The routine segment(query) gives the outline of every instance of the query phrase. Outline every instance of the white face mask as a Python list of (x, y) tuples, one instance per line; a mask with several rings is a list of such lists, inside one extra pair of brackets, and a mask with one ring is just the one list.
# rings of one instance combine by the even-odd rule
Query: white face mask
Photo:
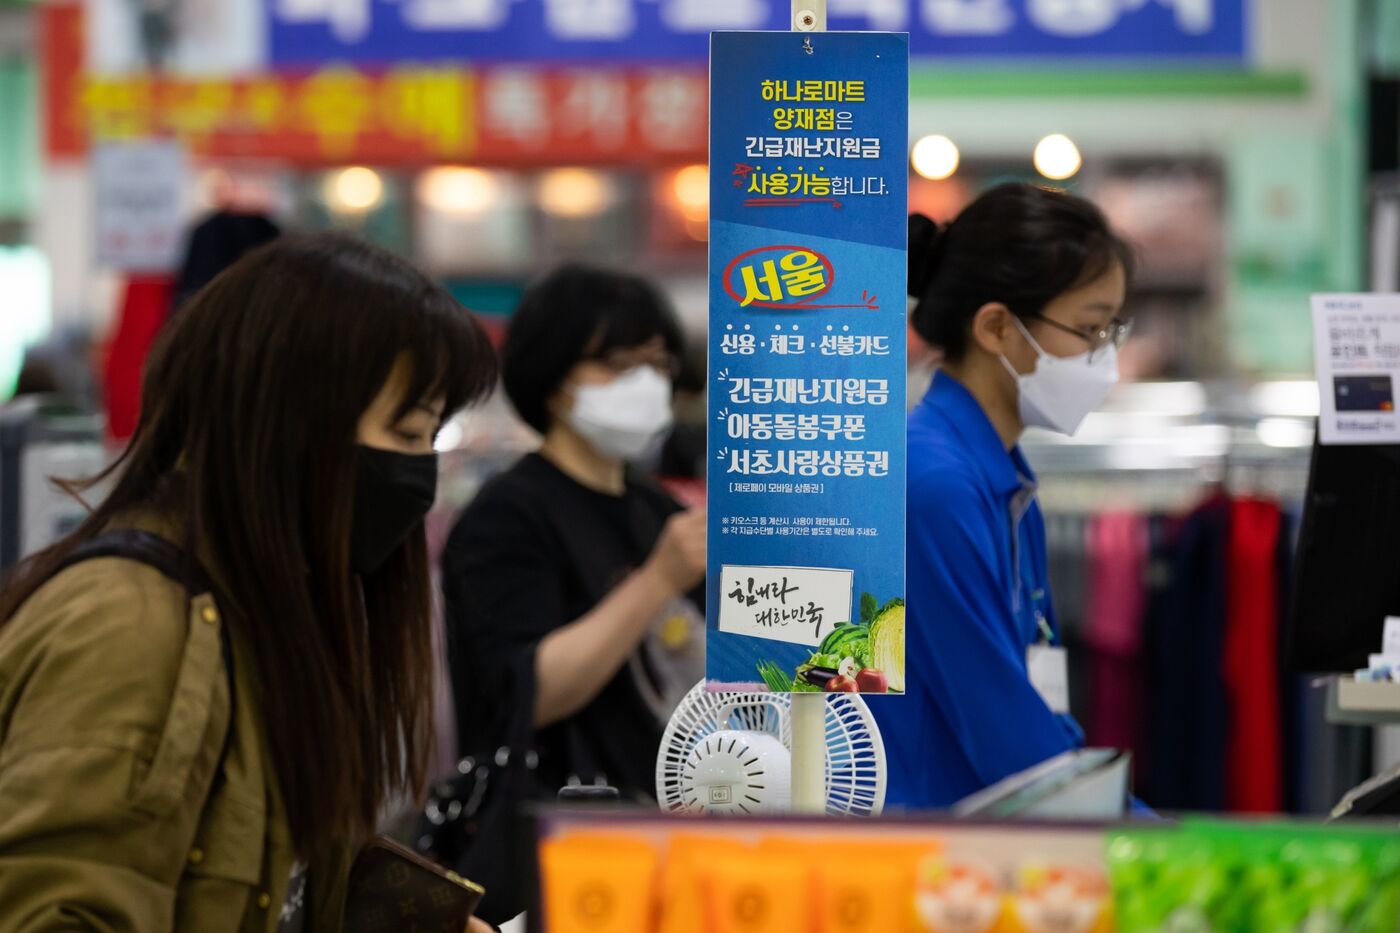
[(636, 460), (660, 442), (673, 423), (670, 381), (651, 366), (641, 365), (606, 384), (575, 386), (573, 405), (567, 417), (567, 422), (602, 454), (621, 460)]
[(999, 359), (1018, 384), (1020, 417), (1025, 426), (1041, 427), (1066, 435), (1075, 434), (1087, 415), (1100, 406), (1119, 379), (1116, 345), (1110, 343), (1098, 350), (1091, 362), (1089, 352), (1071, 357), (1057, 357), (1045, 352), (1018, 319), (1012, 319), (1038, 354), (1037, 366), (1030, 374), (1019, 374), (1003, 354)]

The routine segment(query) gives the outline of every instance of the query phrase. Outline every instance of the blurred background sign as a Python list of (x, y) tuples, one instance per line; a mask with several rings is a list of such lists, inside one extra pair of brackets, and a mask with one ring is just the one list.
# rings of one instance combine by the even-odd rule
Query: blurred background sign
[(330, 66), (305, 75), (270, 74), (235, 77), (130, 74), (90, 75), (54, 68), (46, 125), (49, 155), (58, 158), (82, 155), (93, 141), (169, 136), (181, 139), (195, 155), (278, 160), (306, 164), (363, 160), (380, 164), (418, 164), (466, 159), (552, 165), (559, 160), (637, 164), (657, 159), (704, 158), (706, 87), (704, 70), (639, 70), (597, 72), (508, 68), (476, 69), (452, 64), (422, 65), (410, 63), (377, 71)]
[[(405, 59), (539, 62), (704, 62), (711, 30), (786, 29), (789, 15), (787, 0), (265, 0), (270, 62), (276, 67), (305, 67), (331, 60), (380, 65)], [(1212, 59), (1235, 63), (1246, 59), (1249, 47), (1245, 0), (833, 0), (828, 6), (832, 30), (909, 31), (914, 56), (971, 58)]]
[(116, 269), (137, 272), (170, 271), (178, 266), (184, 241), (185, 215), (183, 196), (187, 183), (188, 168), (183, 148), (174, 140), (150, 140), (138, 142), (108, 143), (95, 147), (93, 157), (96, 202), (95, 221), (98, 260)]

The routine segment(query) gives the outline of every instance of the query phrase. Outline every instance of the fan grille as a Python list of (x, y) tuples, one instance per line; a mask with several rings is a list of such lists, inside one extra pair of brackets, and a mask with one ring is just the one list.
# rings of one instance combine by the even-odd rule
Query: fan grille
[[(704, 742), (718, 732), (729, 730), (766, 732), (777, 736), (786, 748), (791, 749), (791, 695), (767, 693), (706, 692), (703, 681), (690, 690), (673, 715), (665, 731), (657, 764), (657, 797), (664, 812), (697, 812), (702, 809), (693, 798), (687, 799), (685, 774), (704, 752)], [(825, 696), (825, 733), (827, 745), (825, 784), (828, 815), (877, 815), (883, 807), (886, 785), (883, 745), (878, 728), (866, 704), (856, 695), (834, 694)]]

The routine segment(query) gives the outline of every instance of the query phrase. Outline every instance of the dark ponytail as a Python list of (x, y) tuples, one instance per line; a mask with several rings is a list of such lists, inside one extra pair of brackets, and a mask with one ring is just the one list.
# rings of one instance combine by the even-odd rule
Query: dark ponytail
[(959, 361), (966, 352), (970, 325), (978, 310), (987, 303), (1000, 302), (1021, 318), (1033, 316), (1062, 293), (1092, 281), (1119, 262), (1130, 279), (1134, 262), (1130, 247), (1114, 233), (1101, 211), (1091, 202), (1065, 192), (1024, 183), (1011, 183), (992, 188), (963, 210), (953, 222), (943, 227), (918, 213), (909, 217), (908, 294), (918, 300), (912, 314), (912, 326), (925, 341), (941, 349), (948, 360)]

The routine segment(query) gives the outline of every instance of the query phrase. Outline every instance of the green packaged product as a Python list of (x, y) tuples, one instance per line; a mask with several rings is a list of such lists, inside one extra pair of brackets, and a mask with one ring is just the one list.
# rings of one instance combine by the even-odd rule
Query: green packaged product
[(1193, 820), (1174, 828), (1154, 828), (1121, 832), (1110, 836), (1107, 851), (1119, 930), (1129, 933), (1202, 933), (1209, 931), (1264, 933), (1394, 933), (1400, 925), (1400, 835), (1389, 831), (1282, 824), (1246, 824)]

